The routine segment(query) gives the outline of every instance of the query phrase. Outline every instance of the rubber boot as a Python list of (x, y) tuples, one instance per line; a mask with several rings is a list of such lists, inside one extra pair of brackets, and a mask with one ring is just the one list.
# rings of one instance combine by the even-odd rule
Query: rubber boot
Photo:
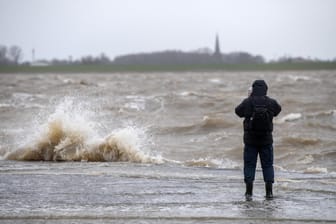
[(267, 182), (265, 185), (266, 195), (266, 199), (271, 200), (273, 199), (272, 184), (271, 182)]
[(252, 200), (253, 188), (253, 183), (246, 183), (246, 190), (245, 195), (246, 201), (250, 201)]

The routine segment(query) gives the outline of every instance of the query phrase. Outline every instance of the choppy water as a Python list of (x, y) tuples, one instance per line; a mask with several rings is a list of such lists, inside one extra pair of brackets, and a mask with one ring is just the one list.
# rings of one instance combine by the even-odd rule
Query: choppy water
[[(303, 71), (299, 72), (223, 72), (123, 74), (44, 74), (0, 75), (0, 222), (5, 223), (140, 223), (251, 223), (270, 222), (274, 223), (335, 222), (336, 192), (336, 99), (336, 71)], [(254, 200), (246, 203), (243, 196), (244, 190), (242, 171), (242, 120), (235, 116), (234, 108), (246, 96), (248, 88), (254, 80), (265, 79), (269, 86), (269, 95), (278, 100), (284, 109), (275, 122), (274, 140), (276, 179), (274, 192), (277, 197), (272, 201), (264, 201), (263, 177), (258, 169)]]

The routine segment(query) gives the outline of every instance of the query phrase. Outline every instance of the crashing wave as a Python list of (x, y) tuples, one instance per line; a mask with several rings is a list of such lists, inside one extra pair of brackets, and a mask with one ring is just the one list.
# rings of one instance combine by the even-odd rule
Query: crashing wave
[(115, 131), (106, 137), (102, 138), (97, 135), (92, 122), (88, 122), (82, 111), (74, 111), (73, 102), (65, 102), (57, 107), (56, 112), (50, 116), (47, 123), (42, 126), (31, 140), (25, 143), (17, 150), (7, 153), (5, 158), (11, 160), (49, 161), (124, 161), (144, 163), (161, 163), (163, 159), (158, 156), (154, 156), (149, 153), (142, 150), (141, 147), (145, 137), (143, 131), (134, 127), (130, 127)]

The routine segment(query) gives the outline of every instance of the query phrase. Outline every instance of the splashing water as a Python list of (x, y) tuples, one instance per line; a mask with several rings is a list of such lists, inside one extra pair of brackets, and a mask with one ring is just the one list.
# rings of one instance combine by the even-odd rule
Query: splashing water
[(36, 128), (37, 132), (33, 133), (31, 139), (25, 142), (16, 150), (7, 154), (6, 159), (14, 160), (49, 161), (124, 161), (146, 163), (159, 163), (163, 160), (158, 156), (151, 156), (149, 152), (145, 152), (141, 147), (147, 138), (145, 131), (135, 127), (129, 126), (125, 128), (114, 131), (107, 136), (102, 138), (97, 133), (97, 123), (90, 121), (89, 117), (92, 116), (92, 112), (82, 105), (77, 103), (74, 98), (66, 98), (56, 106), (55, 112), (48, 117), (47, 122)]

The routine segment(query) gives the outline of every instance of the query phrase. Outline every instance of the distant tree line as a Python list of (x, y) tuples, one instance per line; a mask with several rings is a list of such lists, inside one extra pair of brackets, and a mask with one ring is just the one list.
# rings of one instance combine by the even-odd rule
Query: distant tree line
[(22, 49), (19, 47), (14, 45), (14, 46), (9, 47), (9, 48), (3, 45), (0, 45), (0, 65), (18, 65), (23, 56)]
[(90, 56), (92, 55), (85, 56), (77, 60), (67, 59), (61, 60), (57, 59), (53, 59), (49, 61), (45, 60), (40, 60), (38, 61), (46, 64), (57, 65), (80, 64), (84, 65), (99, 64), (133, 65), (174, 65), (211, 64), (220, 64), (224, 63), (229, 64), (258, 64), (265, 63), (264, 57), (260, 56), (255, 56), (245, 52), (239, 52), (231, 53), (227, 54), (215, 55), (209, 52), (194, 52), (172, 51), (161, 51), (163, 52), (142, 53), (125, 55), (116, 57), (113, 61), (107, 56), (103, 53), (97, 56)]
[[(99, 65), (107, 64), (126, 65), (186, 65), (199, 64), (203, 65), (212, 64), (261, 64), (266, 63), (265, 59), (259, 55), (255, 55), (245, 52), (234, 52), (222, 54), (215, 54), (208, 48), (201, 49), (193, 52), (173, 51), (166, 51), (147, 53), (130, 54), (116, 57), (112, 61), (108, 56), (103, 53), (97, 56), (88, 55), (75, 60), (70, 57), (67, 59), (37, 60), (30, 62), (21, 62), (23, 55), (21, 48), (16, 46), (7, 47), (3, 45), (0, 45), (0, 65), (20, 65), (18, 64), (28, 65), (90, 65), (94, 64)], [(299, 63), (320, 62), (324, 62), (318, 59), (314, 59), (299, 57), (292, 57), (286, 56), (269, 62), (272, 63)], [(332, 62), (336, 62), (335, 58)]]
[(103, 53), (102, 52), (99, 56), (95, 56), (87, 55), (89, 56), (84, 56), (77, 60), (72, 60), (71, 56), (68, 60), (64, 59), (52, 59), (51, 61), (43, 60), (39, 60), (39, 61), (52, 65), (62, 65), (81, 64), (85, 65), (96, 64), (111, 64), (112, 62), (108, 56), (107, 56)]
[(179, 65), (200, 64), (260, 64), (266, 62), (262, 56), (255, 56), (245, 52), (239, 52), (231, 53), (227, 54), (215, 55), (211, 53), (189, 52), (175, 51), (164, 51), (162, 52), (144, 53), (119, 56), (114, 59), (114, 63), (119, 64), (145, 64), (164, 65), (175, 64)]

